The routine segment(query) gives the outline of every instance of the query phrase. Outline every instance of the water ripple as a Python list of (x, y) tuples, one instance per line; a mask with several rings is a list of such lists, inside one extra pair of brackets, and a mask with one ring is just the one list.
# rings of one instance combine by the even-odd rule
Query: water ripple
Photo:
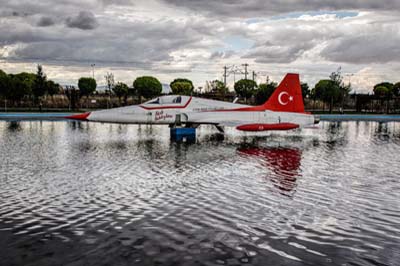
[(66, 265), (86, 264), (95, 265), (155, 265), (242, 265), (395, 265), (400, 259), (400, 202), (398, 198), (400, 187), (399, 177), (400, 127), (395, 123), (382, 124), (366, 122), (322, 123), (319, 129), (306, 129), (301, 131), (250, 135), (227, 129), (227, 136), (215, 135), (213, 127), (200, 127), (196, 144), (174, 143), (170, 141), (168, 129), (163, 127), (135, 126), (36, 121), (15, 124), (0, 122), (0, 237), (1, 258), (5, 264), (50, 265), (61, 261)]

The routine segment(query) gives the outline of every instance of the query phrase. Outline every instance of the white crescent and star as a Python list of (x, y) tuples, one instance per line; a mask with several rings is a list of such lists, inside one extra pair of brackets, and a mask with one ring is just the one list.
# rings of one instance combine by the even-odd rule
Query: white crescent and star
[[(293, 96), (291, 96), (285, 91), (284, 91), (280, 93), (278, 97), (278, 100), (281, 105), (286, 105), (290, 102), (289, 101), (293, 101)], [(282, 96), (285, 95), (289, 96), (288, 99), (289, 100), (285, 102), (283, 101), (282, 100)]]

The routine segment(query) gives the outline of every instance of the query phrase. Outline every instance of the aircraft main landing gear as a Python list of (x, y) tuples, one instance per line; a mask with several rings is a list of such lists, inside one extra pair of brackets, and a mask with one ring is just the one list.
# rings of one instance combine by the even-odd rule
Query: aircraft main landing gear
[(170, 125), (170, 136), (172, 141), (179, 142), (195, 142), (196, 140), (196, 126), (186, 124), (185, 126), (182, 125), (181, 116), (180, 114), (177, 114), (175, 119), (175, 123)]

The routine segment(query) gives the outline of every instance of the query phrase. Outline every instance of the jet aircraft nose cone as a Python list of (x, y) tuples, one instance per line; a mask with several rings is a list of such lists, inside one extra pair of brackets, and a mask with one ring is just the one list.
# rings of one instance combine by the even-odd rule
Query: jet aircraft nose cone
[(87, 119), (90, 114), (91, 114), (90, 112), (86, 112), (86, 113), (75, 115), (64, 117), (67, 119), (79, 120), (83, 121), (87, 121), (89, 119)]

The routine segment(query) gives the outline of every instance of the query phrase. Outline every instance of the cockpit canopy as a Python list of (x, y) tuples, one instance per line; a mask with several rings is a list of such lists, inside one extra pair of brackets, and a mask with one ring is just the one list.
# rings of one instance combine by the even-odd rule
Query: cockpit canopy
[(162, 106), (166, 105), (179, 106), (184, 105), (189, 101), (190, 97), (188, 96), (170, 95), (166, 95), (168, 96), (161, 96), (157, 98), (151, 100), (144, 103), (144, 105), (152, 106), (156, 107), (158, 105)]

